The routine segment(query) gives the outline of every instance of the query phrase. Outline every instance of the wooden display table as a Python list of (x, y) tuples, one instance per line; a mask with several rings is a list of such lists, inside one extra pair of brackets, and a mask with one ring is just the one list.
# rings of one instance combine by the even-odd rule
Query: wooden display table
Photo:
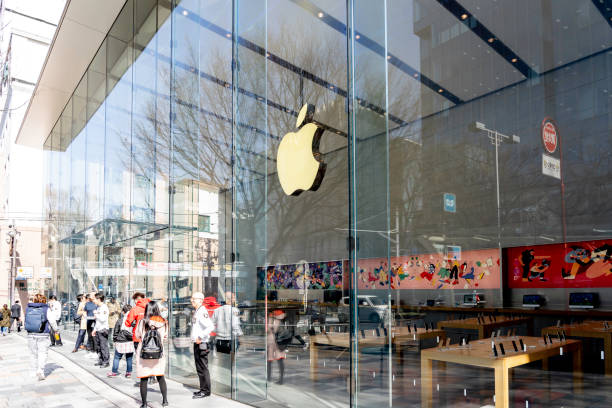
[[(402, 362), (405, 348), (413, 346), (420, 350), (423, 340), (430, 339), (436, 339), (436, 343), (443, 342), (446, 338), (446, 333), (442, 330), (427, 330), (424, 328), (417, 328), (416, 334), (413, 328), (409, 333), (407, 327), (396, 327), (391, 330), (391, 340), (400, 362)], [(350, 338), (349, 333), (323, 333), (310, 336), (310, 376), (312, 380), (317, 380), (318, 355), (320, 346), (329, 346), (346, 348), (350, 348)], [(378, 333), (374, 330), (368, 329), (357, 333), (359, 340), (359, 348), (376, 347), (383, 347), (388, 345), (388, 337), (384, 335), (383, 329), (379, 329)]]
[(526, 324), (529, 334), (532, 335), (533, 317), (514, 317), (496, 316), (495, 320), (491, 320), (488, 315), (480, 319), (480, 322), (477, 317), (458, 320), (453, 320), (441, 321), (436, 324), (439, 329), (447, 328), (464, 329), (474, 330), (478, 331), (478, 338), (483, 339), (491, 336), (494, 331), (501, 328)]
[(509, 383), (510, 369), (519, 366), (561, 354), (561, 348), (563, 348), (563, 354), (572, 353), (574, 374), (574, 392), (581, 392), (582, 378), (582, 345), (580, 340), (567, 340), (563, 342), (555, 341), (551, 344), (545, 345), (541, 338), (531, 337), (520, 337), (527, 347), (527, 352), (515, 352), (512, 345), (513, 338), (519, 344), (518, 337), (496, 338), (496, 344), (499, 348), (499, 342), (504, 343), (506, 354), (502, 355), (499, 351), (498, 357), (494, 356), (491, 346), (491, 341), (487, 340), (474, 341), (466, 346), (452, 346), (444, 348), (438, 348), (426, 349), (421, 352), (421, 407), (432, 407), (433, 400), (432, 387), (432, 379), (433, 361), (449, 362), (454, 363), (494, 369), (495, 381), (495, 408), (509, 408)]
[(565, 325), (559, 326), (561, 327), (552, 326), (542, 329), (542, 334), (549, 334), (552, 336), (556, 336), (558, 332), (563, 331), (565, 332), (566, 336), (586, 338), (598, 338), (603, 340), (604, 344), (604, 353), (605, 375), (608, 376), (612, 376), (612, 329), (604, 327), (603, 321), (586, 321), (579, 324)]

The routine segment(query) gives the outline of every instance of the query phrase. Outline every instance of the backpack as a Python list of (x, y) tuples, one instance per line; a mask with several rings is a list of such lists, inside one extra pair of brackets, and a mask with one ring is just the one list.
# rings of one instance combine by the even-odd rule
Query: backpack
[(142, 346), (140, 356), (143, 359), (160, 359), (163, 355), (163, 349), (162, 340), (156, 328), (149, 328), (146, 332), (142, 341)]
[(25, 321), (25, 328), (28, 333), (44, 333), (47, 323), (47, 314), (48, 306), (44, 306), (40, 307), (28, 307), (26, 312)]

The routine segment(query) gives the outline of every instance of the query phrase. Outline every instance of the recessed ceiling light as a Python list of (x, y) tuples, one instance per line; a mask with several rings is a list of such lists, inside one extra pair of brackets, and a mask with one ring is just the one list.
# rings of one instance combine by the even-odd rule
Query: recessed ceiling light
[(493, 38), (489, 38), (488, 41), (490, 43), (494, 42), (495, 39)]
[(516, 63), (517, 62), (517, 58), (512, 58), (511, 62)]
[(185, 10), (181, 13), (185, 16), (187, 16), (189, 14), (187, 10)]
[(232, 37), (231, 36), (231, 33), (227, 33), (226, 36), (228, 38)]
[(418, 77), (418, 73), (416, 73), (413, 75), (416, 79)]
[(360, 39), (360, 35), (358, 33), (355, 37), (356, 39)]
[(323, 12), (319, 12), (318, 15), (319, 18), (321, 18), (325, 15), (324, 14)]
[(461, 19), (464, 20), (468, 18), (468, 15), (464, 13), (464, 14), (461, 15)]
[(443, 89), (441, 88), (437, 91), (440, 93), (444, 92), (443, 91)]
[(390, 54), (389, 56), (388, 54), (387, 59), (390, 60), (391, 58)]

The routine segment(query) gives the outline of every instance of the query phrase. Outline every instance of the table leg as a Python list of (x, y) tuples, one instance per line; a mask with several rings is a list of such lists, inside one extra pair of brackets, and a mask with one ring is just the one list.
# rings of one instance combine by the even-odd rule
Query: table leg
[(607, 335), (604, 339), (604, 355), (605, 371), (605, 375), (608, 376), (612, 376), (612, 335)]
[(310, 345), (310, 377), (312, 381), (316, 381), (317, 380), (318, 360), (318, 348), (316, 344), (317, 343), (311, 342)]
[(573, 378), (574, 392), (581, 394), (582, 392), (583, 371), (582, 370), (582, 345), (580, 342), (572, 354), (573, 362)]
[(432, 397), (432, 369), (433, 367), (432, 360), (421, 356), (421, 408), (431, 408), (433, 404)]
[(505, 366), (501, 365), (495, 368), (495, 408), (509, 408), (509, 375), (508, 370)]
[(489, 336), (490, 334), (488, 330), (485, 330), (485, 327), (482, 325), (480, 325), (478, 329), (479, 337), (479, 339), (483, 339)]

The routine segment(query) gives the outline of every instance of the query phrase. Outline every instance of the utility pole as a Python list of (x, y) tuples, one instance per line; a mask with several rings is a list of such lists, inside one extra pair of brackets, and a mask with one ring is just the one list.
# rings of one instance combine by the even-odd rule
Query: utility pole
[(8, 226), (9, 230), (7, 233), (7, 242), (9, 245), (9, 254), (11, 261), (9, 276), (8, 286), (9, 294), (9, 304), (13, 306), (14, 300), (14, 287), (16, 267), (16, 247), (17, 237), (22, 233), (15, 228), (15, 222), (14, 222)]

